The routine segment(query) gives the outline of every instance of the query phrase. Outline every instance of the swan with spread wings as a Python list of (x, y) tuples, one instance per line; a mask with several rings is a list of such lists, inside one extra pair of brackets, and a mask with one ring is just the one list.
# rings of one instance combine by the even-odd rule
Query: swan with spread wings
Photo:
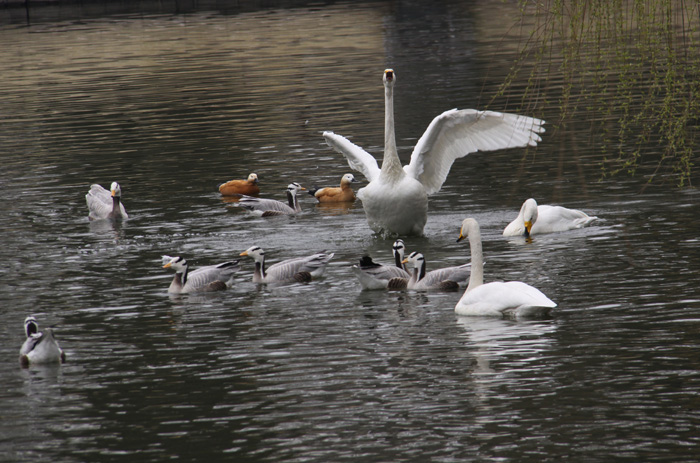
[(520, 115), (469, 109), (463, 110), (451, 109), (435, 117), (414, 148), (409, 165), (402, 167), (396, 147), (394, 125), (393, 92), (396, 76), (392, 69), (386, 69), (383, 78), (385, 90), (385, 140), (384, 157), (380, 168), (375, 158), (367, 152), (344, 137), (328, 131), (322, 134), (331, 147), (345, 156), (351, 168), (363, 174), (370, 183), (358, 191), (357, 197), (361, 199), (370, 228), (380, 234), (422, 235), (427, 220), (428, 196), (440, 190), (454, 161), (470, 153), (518, 147), (535, 146), (541, 139), (539, 134), (544, 132), (543, 120)]

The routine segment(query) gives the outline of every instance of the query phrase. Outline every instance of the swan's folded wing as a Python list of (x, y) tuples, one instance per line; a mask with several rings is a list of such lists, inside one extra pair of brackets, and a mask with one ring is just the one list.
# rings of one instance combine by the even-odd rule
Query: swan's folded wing
[(349, 165), (352, 169), (362, 173), (365, 177), (370, 182), (380, 175), (380, 169), (375, 158), (370, 154), (344, 137), (329, 131), (325, 131), (323, 135), (328, 145), (332, 148), (346, 157)]
[(470, 153), (478, 151), (488, 151), (500, 149), (530, 146), (535, 146), (541, 139), (538, 134), (544, 132), (543, 120), (519, 115), (469, 109), (465, 110), (452, 109), (443, 113), (433, 120), (414, 148), (409, 165), (405, 166), (405, 172), (422, 183), (429, 195), (438, 192), (444, 182), (454, 161)]

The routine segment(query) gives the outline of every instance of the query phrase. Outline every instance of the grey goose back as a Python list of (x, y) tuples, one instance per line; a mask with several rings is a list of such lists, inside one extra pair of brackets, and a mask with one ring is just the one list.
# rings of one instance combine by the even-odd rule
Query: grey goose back
[(275, 200), (242, 195), (238, 203), (238, 205), (258, 215), (265, 217), (284, 215), (292, 215), (302, 211), (298, 201), (298, 192), (306, 189), (299, 184), (295, 182), (289, 184), (286, 190), (287, 199), (287, 203)]
[(421, 291), (434, 289), (443, 290), (455, 290), (459, 288), (459, 283), (468, 281), (470, 273), (470, 264), (466, 264), (438, 269), (427, 272), (427, 266), (425, 258), (420, 252), (413, 252), (403, 261), (408, 267), (412, 269), (411, 276), (408, 282), (408, 289)]
[(319, 253), (308, 256), (292, 258), (273, 264), (267, 269), (265, 259), (265, 252), (260, 246), (252, 246), (240, 254), (240, 256), (247, 256), (252, 258), (255, 263), (255, 268), (253, 278), (253, 283), (273, 283), (306, 282), (310, 281), (314, 278), (322, 276), (328, 263), (333, 258), (334, 254)]
[(188, 263), (185, 258), (177, 256), (175, 257), (163, 256), (164, 263), (163, 268), (171, 268), (175, 270), (175, 274), (168, 290), (169, 293), (181, 294), (197, 292), (208, 292), (224, 290), (232, 286), (234, 274), (240, 270), (238, 260), (221, 263), (216, 265), (206, 266), (190, 272)]
[(43, 332), (39, 330), (39, 324), (34, 316), (29, 316), (25, 319), (24, 324), (26, 339), (20, 349), (19, 356), (20, 364), (24, 367), (34, 364), (60, 364), (65, 362), (65, 354), (59, 345), (53, 334), (53, 330), (49, 327)]
[(113, 182), (109, 191), (105, 189), (99, 184), (93, 184), (86, 196), (86, 200), (89, 211), (89, 220), (109, 219), (113, 220), (122, 219), (127, 219), (128, 216), (124, 206), (121, 202), (121, 187), (117, 182)]

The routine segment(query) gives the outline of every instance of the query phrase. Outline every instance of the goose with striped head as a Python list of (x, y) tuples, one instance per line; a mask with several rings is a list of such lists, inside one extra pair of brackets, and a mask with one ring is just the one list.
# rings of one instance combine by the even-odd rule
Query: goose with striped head
[(322, 276), (328, 263), (335, 254), (318, 253), (313, 255), (288, 259), (274, 264), (266, 269), (265, 252), (260, 246), (252, 246), (240, 254), (240, 256), (247, 256), (253, 259), (255, 263), (255, 268), (253, 278), (253, 283), (275, 283), (306, 282), (310, 281), (314, 278)]
[(239, 201), (238, 205), (258, 215), (265, 217), (284, 215), (293, 215), (302, 211), (298, 201), (298, 191), (307, 190), (298, 183), (295, 182), (288, 185), (286, 192), (288, 201), (286, 204), (280, 201), (269, 199), (263, 199), (242, 195)]
[(58, 364), (65, 363), (65, 353), (60, 347), (53, 334), (53, 330), (49, 327), (44, 331), (39, 331), (39, 326), (36, 318), (32, 316), (27, 316), (24, 323), (26, 339), (21, 348), (19, 354), (19, 359), (21, 366), (26, 368), (30, 365), (39, 364)]
[(109, 191), (105, 189), (99, 184), (93, 184), (86, 196), (86, 200), (89, 211), (89, 219), (94, 220), (107, 219), (114, 220), (127, 219), (128, 216), (124, 206), (121, 202), (121, 187), (117, 182), (113, 182)]
[(454, 161), (470, 153), (536, 145), (541, 140), (539, 133), (544, 132), (542, 120), (529, 117), (491, 111), (463, 110), (452, 109), (435, 117), (419, 140), (412, 153), (410, 163), (402, 168), (396, 145), (394, 125), (393, 91), (397, 76), (391, 68), (384, 71), (385, 103), (384, 155), (381, 168), (373, 156), (344, 137), (329, 131), (322, 133), (329, 146), (345, 156), (351, 168), (362, 173), (370, 183), (358, 191), (357, 196), (362, 201), (369, 227), (375, 232), (386, 235), (422, 235), (427, 220), (428, 196), (440, 190)]
[(167, 256), (163, 256), (164, 263), (163, 268), (171, 268), (176, 271), (168, 291), (169, 293), (182, 294), (200, 292), (208, 292), (224, 290), (232, 286), (234, 274), (240, 270), (238, 260), (221, 263), (217, 265), (206, 266), (190, 272), (188, 263), (185, 258), (178, 256), (173, 257)]
[(466, 281), (469, 277), (469, 270), (470, 264), (465, 264), (458, 266), (449, 267), (433, 270), (429, 272), (426, 271), (427, 266), (425, 258), (421, 252), (413, 252), (403, 261), (408, 267), (413, 269), (407, 285), (408, 289), (422, 291), (435, 289), (440, 290), (455, 290), (459, 288), (459, 283)]
[(405, 248), (404, 240), (398, 239), (393, 243), (392, 250), (394, 261), (394, 265), (385, 265), (374, 262), (371, 257), (365, 256), (360, 259), (359, 265), (353, 265), (352, 270), (360, 282), (363, 290), (386, 289), (406, 289), (410, 276), (409, 272), (405, 270), (403, 263)]

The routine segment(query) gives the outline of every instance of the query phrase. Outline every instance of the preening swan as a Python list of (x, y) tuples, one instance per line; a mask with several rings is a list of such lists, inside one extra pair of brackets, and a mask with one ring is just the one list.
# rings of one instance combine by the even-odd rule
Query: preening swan
[(265, 252), (260, 246), (252, 246), (240, 254), (240, 256), (250, 256), (255, 262), (255, 268), (253, 278), (253, 283), (274, 283), (299, 282), (308, 282), (313, 278), (321, 276), (324, 272), (327, 264), (333, 258), (334, 254), (319, 253), (309, 256), (294, 258), (282, 261), (275, 264), (266, 269), (265, 262)]
[(163, 256), (164, 263), (163, 268), (172, 268), (176, 272), (168, 290), (171, 293), (182, 294), (196, 292), (207, 292), (224, 290), (231, 286), (234, 274), (239, 270), (238, 260), (226, 262), (216, 265), (206, 266), (190, 272), (188, 263), (183, 257), (175, 256), (177, 257)]
[(434, 270), (430, 272), (426, 272), (427, 265), (424, 256), (418, 252), (413, 252), (403, 261), (408, 267), (413, 269), (407, 287), (412, 290), (428, 290), (432, 289), (449, 290), (455, 290), (459, 288), (459, 283), (465, 281), (469, 278), (469, 268), (470, 264), (466, 264), (438, 269)]
[(235, 196), (240, 195), (257, 196), (260, 192), (258, 185), (258, 176), (254, 173), (250, 173), (246, 180), (231, 180), (220, 185), (219, 188), (220, 193), (225, 196)]
[(286, 192), (288, 201), (288, 204), (275, 200), (257, 198), (243, 195), (239, 201), (238, 205), (264, 217), (283, 215), (292, 215), (301, 211), (297, 195), (299, 190), (306, 190), (300, 184), (295, 182), (288, 185)]
[(523, 236), (528, 237), (529, 235), (559, 232), (568, 230), (581, 228), (598, 218), (594, 216), (590, 216), (579, 210), (565, 208), (560, 206), (540, 205), (533, 198), (529, 198), (523, 204), (520, 210), (518, 217), (507, 226), (503, 232), (503, 236)]
[(321, 203), (351, 202), (355, 201), (356, 197), (350, 183), (358, 182), (357, 181), (352, 174), (348, 173), (341, 178), (340, 186), (338, 187), (313, 188), (308, 191), (313, 196)]
[(370, 228), (377, 233), (407, 235), (422, 235), (427, 218), (428, 195), (438, 192), (443, 184), (454, 161), (470, 153), (517, 147), (534, 146), (542, 139), (538, 134), (544, 132), (542, 120), (524, 116), (489, 111), (465, 110), (449, 110), (434, 118), (414, 148), (409, 165), (402, 168), (396, 146), (394, 126), (393, 92), (396, 76), (393, 70), (387, 68), (384, 72), (385, 102), (385, 137), (384, 156), (380, 170), (374, 157), (342, 136), (329, 132), (323, 134), (329, 146), (345, 156), (351, 168), (362, 173), (370, 183), (356, 193), (362, 202)]
[(25, 332), (27, 337), (20, 350), (19, 355), (19, 359), (20, 363), (23, 367), (27, 367), (31, 364), (36, 364), (65, 363), (65, 354), (54, 337), (52, 329), (48, 328), (44, 332), (40, 332), (37, 320), (34, 316), (29, 316), (24, 320)]
[(403, 267), (403, 259), (405, 247), (403, 240), (398, 239), (394, 242), (392, 249), (395, 265), (384, 265), (373, 262), (371, 257), (365, 256), (360, 260), (359, 265), (353, 265), (352, 270), (360, 282), (363, 290), (384, 289), (403, 289), (407, 287), (410, 274)]
[(117, 182), (113, 182), (109, 192), (98, 184), (93, 184), (86, 196), (86, 200), (89, 211), (89, 220), (110, 219), (127, 219), (128, 215), (121, 201), (121, 190), (120, 186)]
[(467, 289), (455, 308), (455, 312), (459, 315), (472, 316), (495, 316), (500, 317), (507, 316), (516, 317), (539, 316), (545, 315), (557, 305), (537, 289), (525, 283), (517, 281), (483, 283), (483, 262), (482, 245), (479, 226), (476, 220), (472, 218), (468, 218), (463, 221), (458, 241), (468, 237), (471, 249), (471, 273)]

